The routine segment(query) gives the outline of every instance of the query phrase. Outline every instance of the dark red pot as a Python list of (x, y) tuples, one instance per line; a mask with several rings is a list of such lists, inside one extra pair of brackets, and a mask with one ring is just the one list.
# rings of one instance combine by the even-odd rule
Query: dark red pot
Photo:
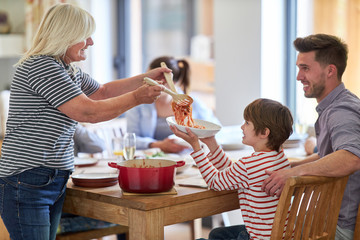
[(159, 159), (136, 159), (134, 160), (128, 160), (120, 163), (110, 162), (108, 164), (110, 167), (119, 169), (119, 173), (118, 180), (120, 187), (123, 191), (135, 193), (152, 193), (165, 192), (170, 190), (174, 186), (175, 168), (185, 165), (185, 161), (175, 161)]

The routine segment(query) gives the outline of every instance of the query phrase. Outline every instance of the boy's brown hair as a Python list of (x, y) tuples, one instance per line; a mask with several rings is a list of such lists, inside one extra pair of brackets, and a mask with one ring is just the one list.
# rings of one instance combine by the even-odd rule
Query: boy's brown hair
[(292, 115), (290, 111), (287, 107), (276, 101), (269, 99), (261, 98), (256, 100), (251, 103), (245, 108), (243, 116), (245, 120), (253, 123), (255, 132), (257, 135), (264, 132), (267, 127), (270, 131), (268, 138), (267, 146), (272, 150), (279, 151), (281, 146), (289, 137), (293, 131), (292, 127), (293, 123), (293, 119)]

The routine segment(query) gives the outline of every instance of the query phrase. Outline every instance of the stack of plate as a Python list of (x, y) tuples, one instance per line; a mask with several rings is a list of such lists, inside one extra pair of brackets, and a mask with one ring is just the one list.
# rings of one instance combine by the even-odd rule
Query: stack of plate
[(301, 146), (307, 137), (309, 135), (305, 134), (300, 134), (295, 132), (289, 137), (290, 138), (286, 140), (283, 145), (283, 148), (296, 148), (301, 147)]
[(72, 182), (76, 185), (82, 187), (90, 187), (94, 188), (99, 187), (105, 187), (112, 186), (118, 183), (118, 174), (110, 173), (83, 173), (81, 174), (74, 175), (70, 178), (72, 178)]

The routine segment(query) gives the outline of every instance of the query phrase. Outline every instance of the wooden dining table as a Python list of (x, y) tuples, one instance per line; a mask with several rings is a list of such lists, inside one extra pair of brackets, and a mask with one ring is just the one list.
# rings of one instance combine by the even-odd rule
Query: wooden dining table
[[(176, 175), (174, 189), (172, 189), (171, 194), (163, 193), (153, 195), (141, 194), (129, 194), (122, 191), (118, 184), (112, 186), (99, 188), (80, 187), (73, 184), (71, 180), (68, 182), (65, 201), (63, 211), (69, 213), (101, 220), (129, 227), (129, 240), (159, 240), (164, 239), (164, 226), (180, 223), (225, 212), (239, 208), (239, 204), (237, 196), (237, 191), (216, 191), (205, 188), (197, 187), (180, 186), (177, 182), (186, 179), (201, 180), (201, 175), (196, 167), (192, 167), (181, 173)], [(114, 171), (107, 164), (107, 160), (101, 160), (96, 165), (91, 167), (77, 168), (74, 174), (78, 172), (95, 172)]]
[[(130, 227), (129, 228), (130, 240), (143, 240), (145, 239), (156, 240), (164, 238), (164, 226), (188, 221), (225, 212), (239, 208), (239, 205), (236, 191), (221, 191), (219, 192), (198, 187), (186, 187), (178, 185), (185, 179), (200, 180), (201, 178), (199, 171), (196, 167), (192, 167), (175, 176), (175, 186), (176, 194), (141, 195), (128, 195), (123, 192), (117, 184), (112, 186), (100, 188), (90, 188), (75, 186), (70, 178), (68, 182), (66, 196), (63, 211), (70, 213), (102, 220)], [(107, 166), (108, 159), (99, 160), (94, 166), (81, 167), (77, 167), (73, 175), (81, 173), (94, 173), (101, 172), (114, 173), (118, 171)], [(305, 157), (303, 147), (284, 150), (289, 158), (296, 159)], [(240, 151), (226, 151), (229, 157), (235, 160), (252, 152), (252, 148), (246, 148)], [(0, 220), (0, 239), (10, 239), (1, 221)]]

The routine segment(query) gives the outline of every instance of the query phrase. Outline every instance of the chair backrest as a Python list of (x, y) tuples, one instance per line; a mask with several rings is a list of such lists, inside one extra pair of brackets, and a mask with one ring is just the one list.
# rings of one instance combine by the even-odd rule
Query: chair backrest
[(106, 147), (106, 149), (103, 154), (103, 157), (111, 157), (112, 155), (112, 138), (117, 137), (121, 137), (124, 132), (125, 134), (126, 130), (126, 119), (124, 118), (117, 118), (109, 121), (103, 122), (102, 122), (94, 124), (86, 123), (84, 125), (89, 131), (93, 132), (99, 136), (104, 142)]
[(318, 239), (334, 239), (336, 230), (337, 221), (340, 209), (342, 199), (345, 188), (347, 182), (348, 176), (344, 177), (335, 178), (315, 176), (303, 176), (299, 177), (292, 177), (288, 179), (281, 194), (276, 212), (271, 236), (271, 240), (288, 239), (309, 239), (313, 240)]
[(5, 136), (6, 128), (6, 122), (8, 117), (9, 105), (10, 95), (10, 91), (8, 90), (2, 90), (4, 91), (0, 91), (0, 137), (4, 138), (3, 137)]
[(360, 239), (360, 205), (359, 203), (357, 215), (355, 228), (354, 233), (353, 239)]

